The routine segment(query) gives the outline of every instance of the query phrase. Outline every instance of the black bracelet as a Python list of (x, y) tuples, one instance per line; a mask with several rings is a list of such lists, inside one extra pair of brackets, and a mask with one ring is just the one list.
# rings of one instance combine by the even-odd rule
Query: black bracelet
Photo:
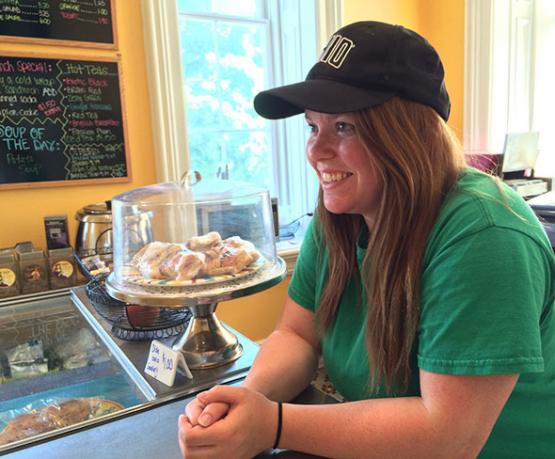
[(282, 402), (279, 401), (277, 402), (278, 406), (278, 412), (277, 427), (276, 436), (274, 444), (272, 448), (277, 449), (278, 447), (281, 435), (282, 427)]

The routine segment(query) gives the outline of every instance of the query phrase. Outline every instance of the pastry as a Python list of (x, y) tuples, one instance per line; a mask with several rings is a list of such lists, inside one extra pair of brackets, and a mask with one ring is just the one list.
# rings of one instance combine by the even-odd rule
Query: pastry
[(192, 237), (184, 244), (163, 243), (155, 241), (144, 246), (132, 259), (132, 264), (139, 272), (142, 277), (148, 279), (166, 279), (184, 281), (204, 277), (238, 273), (257, 260), (260, 256), (253, 243), (242, 239), (238, 236), (231, 237), (223, 240), (218, 232), (210, 232), (204, 235)]
[(205, 255), (199, 252), (183, 251), (177, 263), (175, 268), (176, 274), (175, 279), (179, 281), (180, 280), (189, 280), (195, 278), (204, 265), (206, 259)]
[(123, 406), (113, 401), (94, 398), (83, 398), (81, 399), (73, 399), (50, 405), (40, 409), (29, 413), (20, 415), (11, 420), (0, 434), (0, 445), (2, 445), (60, 428), (65, 427), (113, 412), (123, 409)]
[(232, 274), (236, 274), (242, 270), (251, 263), (252, 259), (248, 252), (244, 248), (241, 247), (237, 248), (230, 248), (222, 259), (222, 268), (229, 268)]
[(184, 249), (184, 246), (180, 244), (165, 243), (159, 242), (154, 242), (149, 244), (146, 250), (137, 258), (138, 253), (135, 257), (138, 269), (144, 277), (158, 279), (166, 278), (165, 277), (160, 270), (161, 265), (164, 265), (165, 260), (171, 258)]
[(208, 249), (212, 246), (217, 244), (222, 241), (220, 234), (217, 232), (210, 232), (204, 235), (192, 237), (187, 244), (190, 249), (194, 251), (201, 251)]
[(224, 246), (231, 248), (241, 248), (245, 249), (251, 258), (251, 263), (255, 261), (260, 257), (260, 253), (256, 249), (253, 243), (249, 241), (244, 240), (238, 236), (232, 236), (234, 237), (227, 238), (224, 242)]

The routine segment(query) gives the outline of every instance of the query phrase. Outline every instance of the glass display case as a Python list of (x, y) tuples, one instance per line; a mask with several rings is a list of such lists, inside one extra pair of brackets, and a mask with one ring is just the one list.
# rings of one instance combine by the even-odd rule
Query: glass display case
[[(81, 286), (73, 289), (25, 296), (14, 299), (0, 300), (0, 365), (1, 370), (0, 393), (0, 455), (12, 459), (72, 459), (78, 451), (80, 459), (127, 456), (139, 459), (157, 457), (179, 457), (175, 422), (187, 403), (199, 392), (218, 384), (237, 385), (244, 379), (258, 351), (257, 345), (231, 328), (238, 337), (243, 353), (239, 358), (225, 365), (191, 371), (192, 380), (178, 372), (174, 386), (168, 386), (144, 373), (151, 340), (124, 340), (113, 335), (113, 325), (105, 320), (90, 300), (85, 287)], [(296, 400), (300, 403), (335, 403), (333, 399), (311, 384)], [(280, 451), (280, 457), (297, 457), (295, 452)], [(268, 451), (259, 457), (275, 457), (276, 451)], [(173, 337), (160, 339), (169, 346)]]
[[(167, 386), (144, 372), (152, 338), (114, 334), (114, 323), (105, 319), (104, 311), (92, 302), (85, 286), (79, 287), (0, 300), (0, 455), (21, 451), (24, 457), (38, 457), (24, 451), (31, 451), (44, 441), (53, 442), (68, 438), (67, 433), (87, 435), (88, 430), (100, 432), (99, 426), (105, 424), (132, 424), (136, 414), (187, 397), (218, 384), (227, 384), (243, 379), (254, 360), (259, 346), (232, 329), (243, 351), (240, 357), (226, 365), (200, 370), (192, 370), (192, 380), (178, 371), (173, 386)], [(175, 336), (156, 335), (156, 339), (170, 347)]]
[(0, 308), (0, 447), (19, 441), (25, 441), (58, 429), (89, 422), (146, 402), (148, 398), (129, 377), (107, 348), (100, 342), (66, 294), (40, 298)]

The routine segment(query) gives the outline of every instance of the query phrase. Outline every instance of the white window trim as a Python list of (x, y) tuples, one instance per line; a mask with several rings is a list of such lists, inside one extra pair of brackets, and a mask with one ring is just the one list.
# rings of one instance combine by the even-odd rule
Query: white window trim
[(469, 0), (465, 2), (465, 47), (464, 52), (465, 66), (464, 89), (464, 127), (463, 131), (464, 141), (464, 147), (466, 151), (488, 151), (487, 142), (487, 136), (482, 135), (482, 129), (488, 125), (489, 110), (490, 54), (491, 5), (490, 1)]
[[(178, 41), (178, 16), (175, 2), (166, 0), (141, 0), (145, 42), (145, 58), (148, 76), (156, 167), (156, 178), (158, 182), (175, 181), (179, 180), (184, 172), (189, 170), (190, 165), (187, 139), (185, 103), (182, 82), (179, 47), (175, 45)], [(343, 18), (343, 0), (315, 0), (318, 14), (318, 41), (322, 50), (330, 35), (341, 26)], [(287, 242), (287, 246), (278, 243), (278, 253), (283, 254), (290, 273), (294, 267), (300, 241)]]
[(318, 28), (318, 38), (320, 49), (323, 49), (331, 35), (343, 25), (343, 0), (317, 0), (316, 6), (318, 14), (318, 20), (317, 24)]
[(145, 57), (148, 75), (156, 166), (156, 177), (158, 182), (175, 181), (179, 180), (182, 174), (189, 169), (189, 155), (186, 131), (186, 118), (183, 89), (181, 75), (179, 47), (174, 45), (178, 42), (178, 31), (177, 10), (175, 2), (164, 0), (142, 0), (142, 8), (145, 43)]
[[(535, 0), (465, 0), (465, 51), (464, 114), (464, 147), (467, 152), (490, 153), (502, 153), (504, 135), (513, 129), (515, 112), (511, 116), (511, 103), (518, 97), (524, 97), (528, 100), (527, 115), (527, 122), (519, 125), (521, 131), (533, 130), (534, 79), (536, 23), (535, 18)], [(524, 20), (529, 27), (524, 33), (519, 26)]]

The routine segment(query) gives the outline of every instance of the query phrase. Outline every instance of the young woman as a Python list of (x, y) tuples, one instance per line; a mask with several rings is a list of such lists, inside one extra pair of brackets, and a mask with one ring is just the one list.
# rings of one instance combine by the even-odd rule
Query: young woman
[[(417, 34), (402, 27), (373, 22), (360, 22), (343, 27), (333, 37), (304, 82), (263, 92), (254, 100), (258, 114), (273, 119), (304, 113), (310, 132), (306, 154), (321, 183), (316, 215), (307, 230), (280, 320), (275, 330), (264, 343), (249, 374), (241, 387), (218, 386), (197, 396), (179, 419), (179, 442), (185, 457), (251, 457), (265, 449), (277, 446), (326, 457), (401, 458), (551, 458), (555, 451), (555, 275), (555, 256), (542, 227), (526, 203), (502, 183), (468, 166), (446, 124), (450, 108), (441, 61), (430, 44)], [(320, 355), (332, 381), (349, 402), (332, 405), (300, 405), (289, 402), (311, 382)]]

